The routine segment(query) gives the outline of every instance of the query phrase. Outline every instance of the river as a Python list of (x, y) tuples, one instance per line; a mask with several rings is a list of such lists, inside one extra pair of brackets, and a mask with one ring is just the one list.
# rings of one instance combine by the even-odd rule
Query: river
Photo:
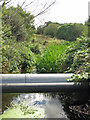
[[(70, 114), (68, 108), (67, 110), (68, 104), (68, 103), (73, 104), (73, 102), (77, 102), (78, 101), (77, 105), (78, 103), (80, 104), (85, 101), (86, 98), (86, 100), (89, 98), (80, 93), (57, 93), (53, 92), (55, 93), (26, 93), (24, 94), (20, 93), (22, 94), (11, 93), (7, 94), (9, 93), (3, 93), (2, 96), (2, 108), (3, 114), (7, 113), (7, 114), (10, 118), (11, 113), (14, 119), (14, 117), (20, 118), (22, 118), (20, 117), (25, 118), (26, 115), (26, 119), (31, 114), (30, 112), (26, 112), (28, 109), (26, 108), (32, 109), (30, 108), (37, 109), (37, 110), (36, 110), (37, 115), (36, 115), (35, 114), (34, 119), (35, 117), (36, 116), (36, 118), (40, 117), (41, 118), (61, 118), (65, 120), (71, 120), (70, 118)], [(20, 110), (15, 108), (14, 109), (14, 110), (9, 107), (13, 105), (16, 106), (23, 106), (24, 110), (25, 108), (24, 112), (25, 112), (25, 116), (22, 116), (22, 112), (20, 116)], [(68, 97), (66, 98), (66, 96), (69, 96), (69, 99), (67, 99)], [(37, 112), (38, 109), (40, 111), (38, 112)], [(65, 98), (66, 99), (66, 103), (65, 100)], [(8, 115), (9, 113), (10, 115)], [(32, 115), (31, 117), (33, 117)]]
[[(41, 109), (39, 108), (43, 109), (44, 113), (43, 111), (44, 115), (44, 118), (66, 118), (67, 120), (67, 115), (63, 108), (63, 106), (60, 99), (59, 95), (55, 95), (54, 97), (54, 94), (50, 93), (31, 93), (27, 94), (3, 94), (2, 96), (3, 102), (2, 100), (3, 110), (4, 113), (10, 110), (8, 109), (10, 108), (6, 109), (6, 106), (10, 106), (10, 104), (19, 105), (21, 105), (23, 102), (25, 106), (34, 106), (39, 109)], [(17, 117), (18, 119), (18, 116)]]

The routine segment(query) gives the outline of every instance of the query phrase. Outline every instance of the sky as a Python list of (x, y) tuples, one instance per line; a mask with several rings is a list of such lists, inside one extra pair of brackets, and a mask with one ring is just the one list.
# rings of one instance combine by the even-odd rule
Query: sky
[[(35, 18), (35, 25), (38, 26), (45, 23), (45, 22), (49, 21), (61, 23), (83, 23), (83, 25), (88, 18), (88, 14), (90, 14), (90, 13), (87, 12), (90, 10), (89, 8), (88, 10), (88, 3), (90, 0), (57, 0), (55, 4), (53, 5), (49, 11), (42, 15)], [(34, 4), (30, 4), (32, 5), (30, 6), (25, 10), (30, 11), (32, 12), (30, 13), (36, 14), (41, 10), (45, 2), (47, 2), (49, 5), (49, 1), (50, 2), (54, 0), (34, 0), (35, 2)], [(13, 5), (15, 6), (18, 2), (18, 4), (23, 4), (21, 3), (25, 0), (12, 0), (14, 1)], [(33, 0), (26, 0), (27, 3), (29, 3)], [(33, 11), (34, 9), (34, 13)]]
[(84, 23), (85, 21), (88, 17), (88, 1), (90, 0), (58, 0), (57, 2), (59, 3), (57, 4), (52, 8), (52, 12), (51, 13), (47, 19), (47, 20), (51, 20), (61, 22), (65, 22), (63, 23), (68, 22), (77, 22)]
[(46, 15), (45, 21), (49, 21), (63, 23), (85, 23), (85, 22), (88, 18), (88, 3), (90, 0), (57, 0), (57, 4), (53, 6), (48, 15)]

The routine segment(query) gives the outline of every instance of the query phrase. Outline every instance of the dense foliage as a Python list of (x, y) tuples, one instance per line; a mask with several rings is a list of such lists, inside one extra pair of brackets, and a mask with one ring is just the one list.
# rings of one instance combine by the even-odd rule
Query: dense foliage
[(82, 38), (77, 38), (77, 40), (73, 42), (67, 42), (63, 41), (59, 44), (54, 44), (48, 47), (47, 48), (43, 53), (44, 54), (39, 55), (37, 59), (37, 72), (40, 73), (58, 73), (65, 72), (65, 73), (67, 72), (79, 74), (79, 73), (81, 74), (85, 73), (89, 73), (90, 71), (90, 65), (89, 67), (90, 61), (89, 63), (90, 58), (89, 54), (90, 50), (90, 41), (89, 41), (90, 39), (84, 38), (86, 37), (80, 37)]
[(74, 24), (71, 23), (69, 24), (65, 24), (59, 27), (57, 31), (56, 36), (58, 39), (62, 39), (70, 41), (74, 41), (78, 38), (77, 37), (83, 36), (81, 35), (86, 36), (87, 36), (87, 26), (83, 25), (84, 24), (72, 23)]
[(90, 55), (89, 57), (90, 47), (90, 40), (89, 42), (90, 39), (88, 38), (83, 37), (81, 38), (77, 38), (77, 40), (71, 44), (68, 48), (67, 53), (68, 57), (67, 55), (68, 60), (67, 60), (70, 67), (69, 72), (81, 73), (82, 72), (90, 72), (89, 69), (90, 65), (89, 67), (89, 63)]
[[(89, 75), (90, 71), (89, 72), (90, 67), (89, 64), (90, 64), (89, 60), (90, 60), (89, 54), (90, 50), (90, 38), (87, 37), (87, 34), (89, 34), (89, 32), (87, 32), (87, 27), (89, 27), (89, 20), (84, 24), (86, 25), (76, 23), (64, 24), (54, 23), (50, 21), (45, 23), (45, 25), (37, 27), (37, 34), (43, 34), (41, 35), (36, 35), (35, 33), (36, 31), (34, 25), (34, 16), (24, 10), (18, 5), (17, 7), (13, 7), (7, 8), (4, 5), (2, 8), (2, 59), (2, 73), (73, 73), (77, 74), (80, 73), (82, 77), (81, 78), (81, 79), (85, 79), (83, 77), (85, 74), (85, 77)], [(75, 81), (79, 80), (80, 76), (73, 78), (74, 82)], [(56, 37), (60, 39), (58, 39), (54, 38)], [(60, 40), (63, 39), (65, 40)]]
[[(37, 29), (37, 34), (49, 35), (49, 36), (53, 37), (57, 37), (59, 39), (63, 39), (69, 41), (75, 41), (78, 37), (83, 36), (88, 36), (88, 30), (87, 25), (80, 24), (78, 23), (74, 23), (62, 24), (56, 23), (49, 21), (50, 22), (46, 22), (44, 25), (40, 25)], [(87, 22), (87, 23), (89, 27), (89, 22)]]
[(44, 34), (44, 30), (45, 26), (44, 25), (40, 25), (37, 29), (37, 34)]
[(35, 30), (33, 23), (34, 22), (33, 20), (34, 16), (29, 13), (25, 11), (19, 6), (18, 5), (15, 9), (14, 7), (6, 8), (5, 5), (2, 9), (2, 26), (3, 36), (2, 36), (4, 40), (6, 38), (7, 39), (6, 37), (8, 37), (8, 39), (12, 36), (15, 37), (16, 41), (23, 41), (33, 39), (32, 37), (34, 36)]
[(56, 22), (54, 22), (48, 21), (47, 23), (46, 21), (44, 25), (40, 25), (37, 29), (37, 34), (41, 34), (46, 35), (52, 37), (56, 37), (57, 28), (61, 25), (63, 25)]
[(2, 57), (3, 59), (2, 64), (3, 62), (2, 68), (2, 72), (5, 73), (22, 73), (31, 72), (32, 68), (35, 64), (35, 60), (34, 53), (31, 53), (33, 52), (29, 49), (31, 48), (29, 48), (24, 45), (26, 42), (22, 43), (18, 43), (18, 46), (16, 42), (14, 43), (11, 42), (10, 45), (8, 43), (7, 46), (5, 42), (3, 42), (2, 53)]
[(34, 39), (35, 27), (34, 29), (33, 20), (34, 16), (31, 15), (25, 11), (19, 6), (18, 5), (15, 9), (14, 7), (7, 8), (4, 6), (3, 5), (2, 12), (2, 44), (3, 42), (2, 49), (2, 59), (3, 57), (2, 64), (2, 73), (13, 73), (30, 72), (32, 67), (35, 63), (35, 58), (33, 53), (32, 52), (28, 46), (27, 48), (27, 41), (30, 41)]

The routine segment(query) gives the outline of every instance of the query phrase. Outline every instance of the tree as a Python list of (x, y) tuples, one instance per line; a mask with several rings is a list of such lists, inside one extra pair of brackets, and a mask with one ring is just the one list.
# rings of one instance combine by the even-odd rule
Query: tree
[(43, 34), (44, 32), (44, 31), (45, 26), (44, 25), (40, 25), (37, 29), (37, 34)]
[(45, 23), (46, 28), (50, 23), (53, 23), (50, 21), (46, 22)]
[(11, 30), (11, 35), (7, 36), (8, 37), (12, 35), (13, 36), (15, 36), (16, 40), (19, 41), (27, 40), (31, 38), (32, 38), (32, 37), (35, 32), (34, 33), (35, 29), (34, 30), (33, 26), (34, 21), (33, 20), (34, 16), (29, 13), (25, 11), (18, 5), (15, 9), (15, 7), (11, 7), (7, 9), (6, 7), (3, 7), (3, 12), (2, 10), (3, 16), (2, 14), (3, 29), (1, 29), (5, 32), (3, 33), (6, 33), (5, 31), (7, 27), (7, 31), (8, 33), (8, 29), (10, 30), (9, 33)]
[(58, 25), (54, 23), (50, 23), (46, 28), (45, 26), (44, 33), (46, 35), (50, 35), (51, 37), (55, 37), (56, 36), (56, 32), (58, 27)]
[(58, 39), (62, 39), (70, 41), (73, 41), (77, 39), (77, 37), (83, 36), (87, 36), (87, 26), (83, 25), (84, 24), (75, 23), (71, 23), (69, 24), (64, 24), (59, 27), (57, 31), (56, 35)]
[(19, 7), (20, 5), (23, 10), (28, 10), (26, 9), (31, 8), (30, 12), (31, 10), (31, 14), (35, 15), (33, 16), (36, 17), (37, 17), (47, 12), (56, 2), (56, 0), (48, 1), (50, 0), (42, 0), (44, 1), (40, 0), (39, 1), (37, 0), (30, 0), (30, 2), (27, 1), (29, 0), (22, 0), (20, 4), (19, 1), (19, 0), (17, 1), (19, 2), (12, 0), (1, 0), (0, 3), (2, 7), (5, 6), (9, 7), (15, 5), (12, 3), (17, 3), (15, 4), (19, 3)]
[[(56, 0), (54, 0), (50, 1), (46, 0), (42, 2), (41, 0), (37, 6), (37, 2), (38, 4), (37, 0), (33, 0), (29, 2), (31, 3), (27, 3), (27, 0), (22, 0), (22, 3), (15, 8), (13, 7), (9, 7), (14, 4), (12, 3), (16, 1), (10, 0), (1, 0), (2, 8), (4, 10), (2, 10), (5, 14), (3, 14), (3, 18), (2, 19), (4, 23), (3, 26), (4, 24), (3, 29), (3, 36), (5, 33), (5, 36), (10, 29), (12, 33), (15, 36), (17, 41), (22, 39), (27, 40), (27, 39), (32, 37), (33, 33), (35, 33), (35, 28), (33, 22), (34, 24), (34, 19), (39, 16), (45, 13), (45, 11), (46, 13), (48, 9), (55, 4)], [(36, 4), (36, 6), (35, 10), (32, 11), (32, 8), (31, 10), (31, 12), (26, 12), (27, 8), (31, 6), (35, 6)], [(40, 11), (38, 5), (41, 4), (42, 4), (42, 8)], [(7, 31), (5, 30), (4, 32), (4, 27), (6, 28), (8, 25)], [(34, 9), (34, 7), (30, 7), (33, 8)], [(6, 5), (6, 9), (5, 7)], [(38, 11), (37, 9), (38, 7)], [(11, 36), (10, 34), (9, 36)], [(6, 10), (6, 13), (5, 12)], [(36, 12), (37, 11), (39, 12)]]

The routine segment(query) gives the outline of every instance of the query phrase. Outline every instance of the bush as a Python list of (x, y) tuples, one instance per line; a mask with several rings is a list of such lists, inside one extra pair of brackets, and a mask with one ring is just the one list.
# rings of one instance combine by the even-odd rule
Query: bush
[(90, 60), (89, 54), (90, 50), (89, 45), (89, 37), (88, 39), (84, 37), (80, 38), (77, 38), (77, 40), (69, 46), (68, 45), (67, 56), (67, 60), (66, 61), (69, 66), (69, 71), (68, 72), (80, 73), (85, 72), (90, 72), (89, 69), (89, 58)]
[[(35, 57), (34, 55), (30, 49), (30, 48), (23, 46), (23, 48), (21, 47), (22, 45), (21, 43), (16, 46), (16, 43), (11, 43), (11, 45), (9, 45), (5, 42), (3, 45), (2, 52), (2, 59), (3, 57), (2, 62), (2, 73), (11, 73), (9, 74), (14, 73), (28, 73), (26, 72), (30, 73), (33, 67), (34, 65), (35, 67), (35, 61), (36, 63), (35, 58)], [(12, 44), (12, 48), (11, 46)]]
[(29, 46), (32, 52), (36, 54), (40, 54), (41, 52), (41, 51), (38, 45), (31, 45)]
[(87, 36), (87, 32), (88, 34), (87, 30), (87, 26), (86, 26), (82, 24), (74, 23), (75, 24), (69, 23), (71, 24), (65, 24), (59, 27), (57, 31), (56, 36), (58, 39), (62, 39), (70, 41), (75, 41), (78, 37), (83, 36)]

